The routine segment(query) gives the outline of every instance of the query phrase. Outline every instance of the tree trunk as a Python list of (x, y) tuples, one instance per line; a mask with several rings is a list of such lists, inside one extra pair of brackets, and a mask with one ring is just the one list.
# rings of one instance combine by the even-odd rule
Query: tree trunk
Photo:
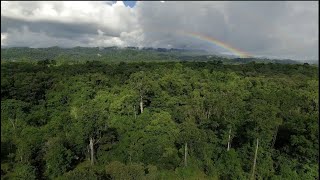
[(228, 139), (227, 151), (229, 151), (231, 146), (230, 139), (231, 141), (231, 129), (230, 127)]
[(87, 153), (89, 154), (88, 159), (90, 162), (90, 142), (87, 147)]
[(90, 156), (91, 158), (90, 157), (91, 165), (94, 165), (94, 140), (91, 136), (90, 138), (90, 144), (89, 142), (90, 151)]
[(184, 164), (186, 168), (187, 166), (187, 141), (185, 144), (185, 149), (184, 160)]
[(143, 99), (141, 94), (140, 99), (140, 109), (142, 115), (143, 112)]
[(277, 125), (275, 135), (273, 137), (272, 143), (271, 147), (273, 148), (275, 144), (278, 132), (279, 125), (278, 127)]
[(131, 165), (132, 163), (132, 152), (130, 150), (129, 155), (129, 161)]
[(14, 129), (15, 131), (16, 127), (15, 129), (15, 122), (17, 122), (13, 119), (9, 118), (10, 122), (11, 122)]
[(254, 159), (252, 172), (251, 179), (254, 180), (255, 178), (255, 170), (257, 157), (258, 147), (259, 141), (258, 143), (258, 139), (257, 137), (256, 146)]

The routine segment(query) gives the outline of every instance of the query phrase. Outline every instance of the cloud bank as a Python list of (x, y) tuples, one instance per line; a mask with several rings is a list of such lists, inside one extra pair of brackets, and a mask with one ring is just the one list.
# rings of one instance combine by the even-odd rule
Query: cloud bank
[(100, 46), (118, 46), (122, 47), (129, 46), (146, 47), (191, 48), (204, 49), (219, 53), (231, 53), (225, 49), (211, 42), (205, 41), (180, 33), (181, 31), (200, 34), (211, 37), (250, 54), (258, 56), (299, 59), (318, 59), (318, 2), (257, 2), (232, 2), (228, 1), (218, 2), (183, 2), (157, 1), (149, 2), (137, 1), (134, 7), (125, 6), (122, 1), (111, 2), (56, 2), (52, 1), (44, 2), (5, 2), (1, 1), (1, 46), (45, 47), (56, 46), (66, 47), (83, 46), (95, 47)]

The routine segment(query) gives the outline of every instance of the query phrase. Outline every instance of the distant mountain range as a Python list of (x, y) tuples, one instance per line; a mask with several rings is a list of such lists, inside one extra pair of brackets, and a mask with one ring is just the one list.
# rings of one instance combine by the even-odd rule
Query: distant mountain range
[(258, 57), (242, 58), (232, 55), (228, 55), (213, 53), (200, 49), (189, 49), (167, 48), (159, 48), (145, 47), (141, 48), (135, 47), (118, 47), (114, 46), (110, 47), (85, 47), (63, 48), (55, 46), (54, 47), (44, 48), (13, 47), (8, 48), (2, 47), (1, 50), (1, 61), (20, 61), (18, 60), (37, 61), (47, 59), (57, 60), (58, 59), (89, 60), (125, 61), (189, 61), (204, 61), (219, 60), (225, 63), (248, 63), (254, 61), (258, 63), (269, 63), (292, 64), (302, 64), (300, 63), (318, 64), (318, 60), (301, 61), (286, 59), (271, 59), (263, 57)]

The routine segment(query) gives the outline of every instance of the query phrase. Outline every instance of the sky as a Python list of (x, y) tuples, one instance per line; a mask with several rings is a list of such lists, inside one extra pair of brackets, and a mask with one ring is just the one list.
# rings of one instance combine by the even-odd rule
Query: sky
[(204, 1), (190, 1), (186, 2), (170, 1), (125, 1), (46, 1), (31, 1), (27, 2), (11, 1), (1, 1), (1, 47), (30, 47), (34, 48), (55, 46), (68, 47), (82, 46), (87, 47), (105, 47), (114, 46), (125, 47), (130, 46), (141, 47), (202, 49), (219, 54), (246, 54), (254, 56), (262, 56), (271, 58), (310, 59), (317, 60), (319, 56), (318, 45), (319, 37), (318, 18), (319, 10), (317, 1)]

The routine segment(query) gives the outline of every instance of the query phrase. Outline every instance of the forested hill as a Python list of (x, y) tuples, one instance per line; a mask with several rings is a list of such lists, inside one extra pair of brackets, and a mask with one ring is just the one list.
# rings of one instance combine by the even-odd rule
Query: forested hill
[(268, 63), (224, 64), (220, 61), (198, 62), (133, 62), (107, 63), (96, 61), (73, 64), (64, 63), (56, 66), (55, 61), (47, 60), (37, 63), (15, 62), (2, 62), (1, 67), (1, 179), (58, 179), (62, 180), (143, 179), (153, 180), (214, 179), (246, 180), (251, 179), (295, 179), (312, 180), (318, 178), (319, 140), (319, 101), (318, 68), (307, 64), (278, 64)]
[(1, 48), (1, 61), (27, 61), (32, 62), (44, 60), (54, 60), (58, 62), (68, 61), (69, 62), (101, 61), (110, 62), (118, 62), (123, 61), (125, 62), (142, 61), (148, 62), (149, 61), (213, 61), (218, 60), (224, 63), (240, 64), (254, 61), (258, 63), (269, 63), (292, 64), (297, 64), (302, 62), (290, 60), (289, 59), (283, 60), (260, 58), (238, 58), (222, 56), (211, 54), (203, 50), (178, 49), (150, 48), (144, 48), (140, 49), (135, 47), (120, 48), (116, 47), (96, 48), (83, 47), (67, 48), (52, 47), (48, 48), (32, 48), (23, 47), (19, 48)]

